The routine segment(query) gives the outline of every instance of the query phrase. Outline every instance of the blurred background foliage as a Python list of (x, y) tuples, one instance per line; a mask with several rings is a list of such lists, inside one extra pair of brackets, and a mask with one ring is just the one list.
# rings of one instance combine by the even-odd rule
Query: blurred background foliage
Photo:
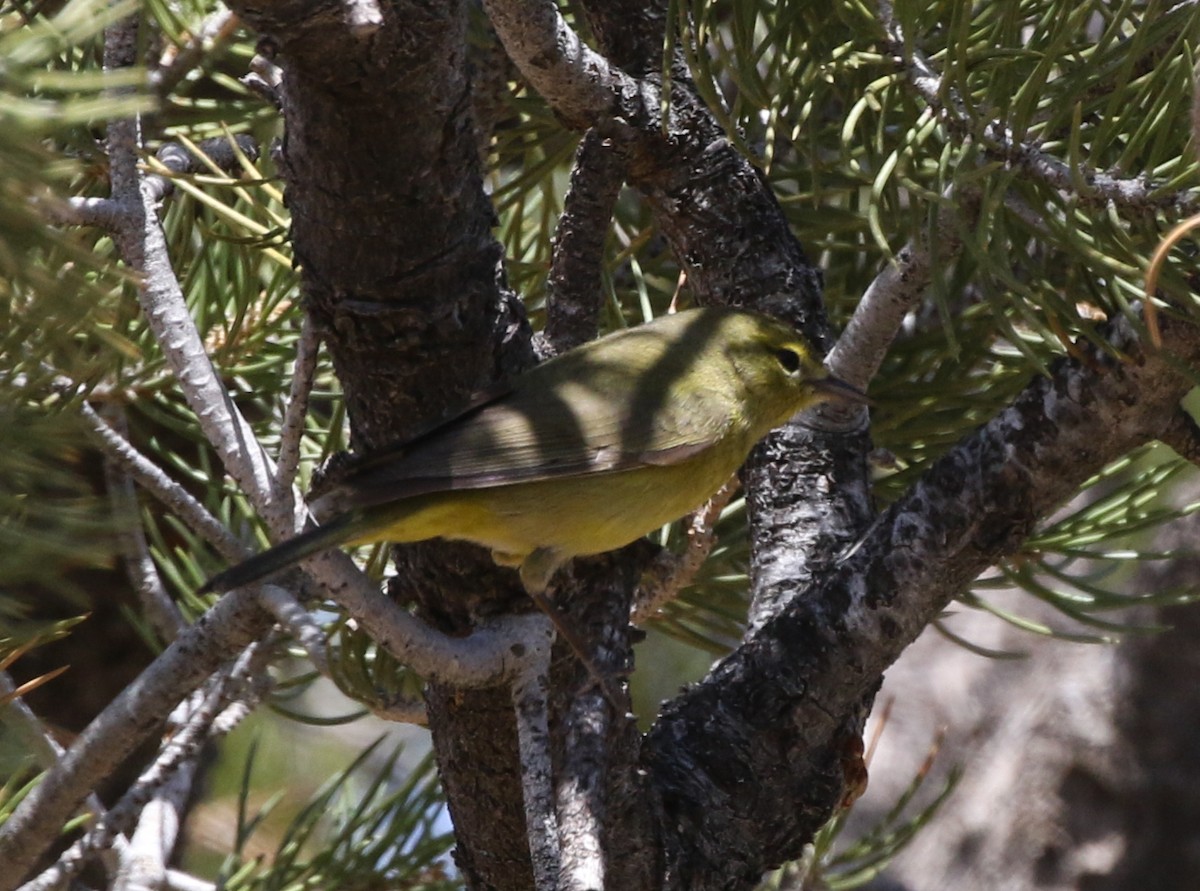
[[(767, 177), (805, 249), (824, 271), (829, 316), (840, 329), (873, 277), (907, 241), (933, 237), (936, 213), (970, 193), (980, 205), (959, 257), (941, 268), (871, 387), (880, 506), (894, 500), (936, 457), (999, 410), (1079, 339), (1099, 342), (1101, 320), (1132, 313), (1150, 254), (1164, 229), (1199, 204), (1200, 175), (1190, 120), (1200, 7), (1195, 3), (1026, 0), (1011, 3), (897, 2), (893, 11), (909, 53), (900, 63), (888, 48), (881, 4), (671, 0), (668, 14), (695, 82), (736, 145)], [(249, 133), (265, 150), (282, 134), (277, 110), (242, 82), (254, 55), (255, 37), (211, 2), (72, 3), (0, 6), (0, 504), (0, 655), (129, 589), (115, 550), (114, 529), (99, 456), (87, 446), (77, 418), (81, 399), (123, 415), (130, 440), (243, 537), (264, 541), (257, 520), (220, 470), (138, 310), (133, 288), (104, 232), (47, 225), (43, 212), (57, 201), (106, 194), (105, 119), (139, 110), (148, 146)], [(215, 364), (269, 452), (276, 449), (301, 319), (280, 178), (266, 150), (239, 171), (176, 175), (162, 214), (176, 273)], [(1155, 531), (1198, 508), (1176, 494), (1195, 471), (1157, 445), (1118, 461), (961, 601), (1037, 632), (1103, 640), (1126, 629), (1115, 611), (1134, 601), (1188, 599), (1195, 591), (1139, 591), (1128, 586), (1135, 563), (1178, 556), (1155, 545)], [(539, 323), (553, 234), (577, 141), (506, 66), (486, 162), (511, 281)], [(638, 714), (650, 721), (660, 701), (738, 642), (745, 614), (746, 516), (736, 499), (721, 515), (718, 545), (695, 581), (658, 619), (639, 659), (655, 663), (654, 679), (635, 675)], [(688, 298), (645, 204), (626, 189), (611, 224), (602, 277), (606, 327), (637, 324)], [(347, 823), (332, 826), (303, 809), (284, 832), (344, 842), (344, 888), (364, 853), (355, 830), (373, 820), (439, 849), (414, 867), (436, 888), (447, 839), (419, 816), (439, 810), (423, 778), (398, 787), (369, 781)], [(268, 865), (246, 855), (251, 830), (269, 825), (252, 814), (254, 782), (231, 784), (217, 775), (211, 791), (244, 830), (219, 866), (232, 887), (283, 887), (318, 868), (281, 842)], [(189, 594), (220, 562), (176, 518), (144, 498), (140, 517), (158, 569), (190, 615), (204, 607)], [(341, 690), (360, 700), (417, 685), (329, 609)], [(346, 442), (337, 381), (322, 356), (302, 447), (302, 479)], [(103, 25), (134, 10), (143, 20), (142, 68), (120, 74), (101, 71)], [(301, 712), (358, 713), (354, 705), (329, 706), (330, 688), (297, 706), (295, 696), (315, 678), (294, 653), (276, 667), (291, 683), (283, 722)], [(1061, 624), (1034, 623), (988, 599), (999, 586), (1019, 588), (1058, 607)], [(1065, 164), (1067, 183), (1036, 175), (1013, 145)], [(1194, 243), (1176, 250), (1164, 284), (1177, 288), (1194, 266)], [(1144, 197), (1119, 201), (1098, 189), (1096, 173), (1128, 180)], [(62, 664), (49, 646), (18, 659), (17, 669), (34, 675)], [(481, 66), (499, 63), (479, 10), (472, 37)], [(923, 63), (937, 76), (933, 103), (914, 88), (909, 74)], [(236, 733), (224, 763), (250, 770), (245, 737)], [(351, 781), (327, 764), (332, 779), (315, 801), (326, 802)], [(393, 761), (374, 748), (368, 770), (384, 771)], [(678, 548), (682, 532), (669, 527), (661, 540)], [(149, 659), (152, 641), (130, 657)], [(125, 622), (138, 608), (126, 597)]]

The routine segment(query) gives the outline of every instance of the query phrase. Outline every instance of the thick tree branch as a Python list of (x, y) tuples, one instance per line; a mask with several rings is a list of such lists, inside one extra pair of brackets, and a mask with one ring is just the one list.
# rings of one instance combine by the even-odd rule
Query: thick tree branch
[[(531, 363), (533, 356), (523, 308), (504, 284), (501, 247), (492, 235), (494, 212), (483, 187), (466, 52), (466, 4), (379, 4), (381, 21), (366, 40), (346, 22), (343, 9), (305, 0), (280, 0), (261, 4), (233, 3), (238, 14), (270, 39), (264, 42), (284, 71), (278, 93), (288, 134), (280, 157), (306, 305), (324, 337), (343, 387), (354, 449), (367, 452), (402, 440), (450, 415), (472, 396)], [(530, 874), (511, 700), (500, 672), (492, 687), (463, 692), (461, 663), (401, 658), (428, 679), (428, 718), (460, 843), (456, 855), (467, 883), (528, 884)], [(343, 577), (329, 592), (389, 652), (410, 646), (411, 635), (439, 636), (424, 621), (459, 635), (478, 628), (471, 639), (495, 641), (508, 667), (519, 661), (513, 652), (533, 646), (496, 630), (495, 617), (529, 604), (511, 572), (498, 571), (481, 548), (441, 542), (396, 549), (396, 603)]]
[[(738, 154), (698, 98), (682, 83), (674, 83), (666, 121), (662, 118), (661, 90), (652, 76), (634, 79), (589, 50), (579, 50), (579, 39), (548, 0), (489, 0), (485, 5), (501, 39), (517, 67), (561, 117), (574, 126), (613, 125), (629, 152), (628, 182), (640, 189), (654, 207), (657, 221), (687, 273), (689, 285), (700, 302), (750, 306), (791, 321), (821, 348), (828, 347), (828, 331), (820, 301), (820, 276), (790, 232), (778, 202), (753, 167)], [(638, 64), (631, 54), (629, 65), (642, 70), (656, 70), (654, 62)], [(588, 14), (604, 15), (599, 5)], [(578, 56), (588, 59), (587, 65), (574, 62)]]
[(578, 148), (568, 190), (554, 236), (551, 267), (547, 281), (546, 327), (538, 337), (544, 344), (543, 352), (553, 354), (573, 348), (595, 337), (604, 297), (601, 274), (606, 237), (610, 228), (612, 213), (624, 181), (625, 159), (615, 140), (601, 129), (592, 129), (586, 133)]
[[(841, 779), (839, 724), (874, 690), (883, 671), (964, 586), (1000, 557), (1013, 553), (1039, 520), (1070, 496), (1087, 477), (1164, 428), (1192, 383), (1174, 362), (1193, 367), (1200, 361), (1200, 329), (1176, 320), (1163, 333), (1172, 361), (1157, 353), (1144, 354), (1127, 319), (1109, 325), (1109, 343), (1131, 359), (1126, 364), (1091, 350), (1087, 362), (1060, 360), (1050, 378), (1036, 378), (1013, 405), (938, 460), (908, 494), (886, 511), (809, 596), (790, 599), (788, 608), (715, 669), (707, 680), (670, 705), (648, 740), (647, 765), (660, 792), (669, 861), (670, 888), (748, 888), (764, 869), (799, 854), (799, 848), (829, 816), (829, 806), (812, 809)], [(765, 799), (737, 795), (746, 788), (770, 790)], [(770, 737), (790, 741), (785, 749), (760, 745)]]

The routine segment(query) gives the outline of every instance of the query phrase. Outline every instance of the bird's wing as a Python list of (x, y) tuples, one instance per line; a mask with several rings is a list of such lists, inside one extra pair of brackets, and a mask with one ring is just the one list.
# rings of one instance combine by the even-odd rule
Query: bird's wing
[(322, 512), (336, 512), (438, 491), (463, 490), (676, 463), (705, 450), (728, 428), (733, 407), (725, 405), (719, 388), (706, 387), (681, 397), (669, 381), (688, 370), (688, 357), (662, 356), (647, 376), (644, 359), (651, 344), (635, 344), (643, 361), (639, 366), (610, 345), (600, 361), (589, 361), (587, 352), (569, 353), (526, 374), (511, 391), (479, 406), (414, 441), (354, 461), (336, 485), (320, 499)]

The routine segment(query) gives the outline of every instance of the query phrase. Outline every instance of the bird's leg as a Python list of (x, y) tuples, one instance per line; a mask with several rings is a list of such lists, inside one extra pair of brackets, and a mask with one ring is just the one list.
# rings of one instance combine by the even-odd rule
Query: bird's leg
[(571, 626), (566, 616), (550, 601), (545, 592), (554, 573), (566, 561), (558, 551), (547, 548), (539, 548), (530, 553), (520, 565), (519, 572), (523, 585), (531, 599), (550, 620), (557, 632), (565, 641), (614, 709), (620, 714), (625, 711), (621, 698), (606, 676), (601, 673), (589, 656), (585, 640)]

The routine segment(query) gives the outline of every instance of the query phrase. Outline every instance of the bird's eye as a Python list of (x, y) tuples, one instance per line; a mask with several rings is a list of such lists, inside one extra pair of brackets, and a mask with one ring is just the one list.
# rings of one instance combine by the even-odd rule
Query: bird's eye
[(783, 369), (790, 374), (798, 371), (801, 365), (801, 359), (798, 353), (791, 349), (784, 348), (776, 351), (776, 356), (777, 360)]

